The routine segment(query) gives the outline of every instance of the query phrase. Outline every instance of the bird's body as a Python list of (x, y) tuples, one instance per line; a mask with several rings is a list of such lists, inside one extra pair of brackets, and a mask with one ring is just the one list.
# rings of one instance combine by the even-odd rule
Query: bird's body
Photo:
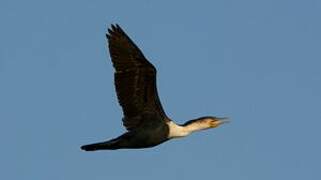
[(152, 128), (146, 128), (138, 129), (133, 131), (127, 132), (116, 138), (105, 142), (100, 143), (96, 143), (88, 145), (82, 147), (82, 149), (87, 150), (97, 150), (110, 149), (114, 150), (115, 149), (136, 149), (153, 147), (158, 145), (170, 139), (168, 138), (167, 138), (169, 131), (169, 127), (165, 124), (161, 124), (160, 126)]
[(182, 125), (175, 124), (165, 113), (162, 107), (158, 96), (156, 84), (156, 68), (147, 60), (139, 49), (120, 27), (112, 25), (108, 30), (109, 34), (105, 34), (108, 40), (110, 54), (115, 70), (115, 83), (118, 100), (123, 110), (124, 115), (123, 120), (123, 124), (128, 131), (116, 138), (108, 141), (81, 146), (81, 149), (88, 151), (100, 150), (129, 149), (133, 149), (153, 147), (173, 138), (177, 138), (186, 136), (195, 131), (216, 127), (225, 122), (224, 118), (219, 118), (210, 116), (204, 117), (189, 121)]

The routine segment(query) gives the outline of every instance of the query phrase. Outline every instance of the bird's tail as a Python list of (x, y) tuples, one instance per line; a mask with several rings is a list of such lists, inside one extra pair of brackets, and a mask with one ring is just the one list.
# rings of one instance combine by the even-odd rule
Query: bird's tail
[(112, 139), (112, 140), (91, 144), (81, 146), (81, 149), (87, 151), (105, 150), (112, 150), (119, 149), (118, 140), (116, 139)]

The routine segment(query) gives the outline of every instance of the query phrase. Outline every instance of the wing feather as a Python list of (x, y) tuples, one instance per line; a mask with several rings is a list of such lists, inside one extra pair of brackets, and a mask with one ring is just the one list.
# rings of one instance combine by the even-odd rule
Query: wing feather
[(124, 115), (123, 124), (128, 131), (133, 130), (141, 126), (146, 120), (143, 114), (154, 114), (159, 116), (166, 121), (168, 119), (162, 107), (158, 96), (156, 82), (156, 69), (144, 56), (142, 52), (118, 25), (111, 25), (111, 27), (106, 35), (108, 41), (108, 45), (112, 62), (115, 69), (115, 74), (114, 76), (115, 84), (118, 100), (123, 110)]

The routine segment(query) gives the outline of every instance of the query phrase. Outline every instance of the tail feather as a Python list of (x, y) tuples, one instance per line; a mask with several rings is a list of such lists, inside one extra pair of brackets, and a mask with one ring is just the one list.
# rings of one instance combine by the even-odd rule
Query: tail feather
[(87, 151), (105, 150), (110, 150), (119, 149), (119, 145), (118, 147), (117, 142), (116, 140), (112, 140), (108, 141), (102, 142), (90, 144), (81, 146), (81, 149)]

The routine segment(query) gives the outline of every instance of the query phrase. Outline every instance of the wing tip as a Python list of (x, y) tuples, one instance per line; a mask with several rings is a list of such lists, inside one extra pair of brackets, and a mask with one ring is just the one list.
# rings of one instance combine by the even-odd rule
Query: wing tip
[(115, 23), (113, 24), (112, 22), (108, 28), (107, 29), (106, 36), (109, 40), (112, 36), (119, 35), (125, 35), (125, 33), (122, 28), (121, 28), (119, 24)]

